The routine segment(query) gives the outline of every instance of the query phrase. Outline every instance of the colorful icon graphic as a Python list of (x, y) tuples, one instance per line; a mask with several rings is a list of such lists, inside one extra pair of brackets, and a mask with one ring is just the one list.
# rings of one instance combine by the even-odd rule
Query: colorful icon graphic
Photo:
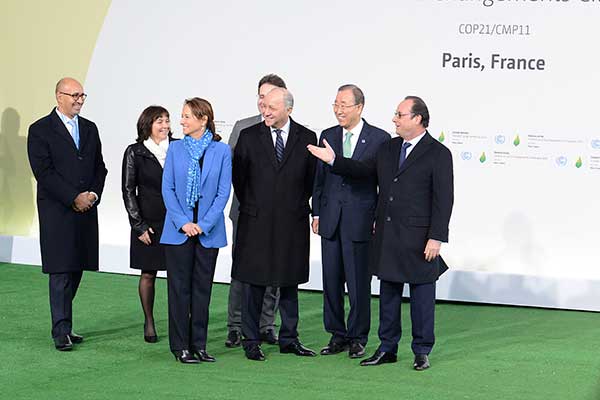
[(564, 156), (560, 156), (556, 158), (556, 164), (561, 167), (562, 167), (566, 166), (568, 161), (566, 157)]
[(575, 165), (578, 168), (580, 168), (583, 164), (581, 157), (579, 157), (576, 162)]
[(438, 139), (440, 143), (441, 142), (444, 142), (445, 138), (444, 132), (442, 131)]
[(485, 163), (486, 159), (487, 159), (485, 153), (486, 152), (482, 152), (482, 153), (479, 159), (480, 163)]
[(506, 139), (504, 135), (496, 135), (495, 138), (495, 142), (498, 144), (504, 144)]
[(466, 161), (471, 160), (472, 156), (472, 153), (468, 151), (465, 151), (461, 152), (461, 158)]
[(515, 147), (520, 145), (520, 139), (519, 135), (516, 135), (515, 140), (514, 138), (513, 144)]

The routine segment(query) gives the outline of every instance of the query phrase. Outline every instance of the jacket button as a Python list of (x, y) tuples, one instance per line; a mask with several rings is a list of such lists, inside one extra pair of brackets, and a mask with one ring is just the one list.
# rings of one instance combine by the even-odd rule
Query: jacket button
[(82, 156), (78, 156), (78, 160), (83, 160), (83, 157)]
[(389, 200), (391, 203), (394, 199), (394, 197), (392, 196), (391, 197), (390, 195)]
[(398, 178), (394, 178), (393, 181), (394, 182), (398, 182)]
[(386, 221), (388, 222), (391, 222), (392, 218), (391, 220), (391, 217), (387, 216), (389, 217), (386, 217)]

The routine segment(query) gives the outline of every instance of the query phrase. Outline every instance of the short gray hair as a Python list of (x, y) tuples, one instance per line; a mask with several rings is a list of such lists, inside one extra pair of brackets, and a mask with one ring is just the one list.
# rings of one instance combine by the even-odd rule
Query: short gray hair
[(284, 105), (287, 108), (293, 108), (294, 103), (294, 99), (292, 93), (288, 90), (284, 88), (276, 87), (269, 91), (267, 95), (269, 96), (275, 93), (281, 94)]
[(364, 105), (365, 103), (364, 93), (362, 91), (359, 87), (353, 84), (347, 84), (343, 85), (338, 88), (338, 92), (346, 90), (351, 90), (353, 94), (355, 102), (355, 104), (359, 104)]
[(289, 90), (285, 89), (284, 98), (284, 102), (285, 106), (289, 108), (293, 108), (294, 104), (294, 98), (292, 94)]

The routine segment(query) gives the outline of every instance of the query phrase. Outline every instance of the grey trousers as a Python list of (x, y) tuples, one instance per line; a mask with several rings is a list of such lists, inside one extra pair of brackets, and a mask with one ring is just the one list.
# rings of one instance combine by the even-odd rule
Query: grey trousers
[[(242, 332), (242, 309), (243, 283), (233, 279), (231, 281), (228, 302), (228, 331), (236, 330)], [(275, 326), (275, 317), (279, 303), (279, 288), (271, 287), (267, 287), (263, 299), (262, 310), (260, 318), (260, 332), (264, 332), (272, 328), (276, 333)]]

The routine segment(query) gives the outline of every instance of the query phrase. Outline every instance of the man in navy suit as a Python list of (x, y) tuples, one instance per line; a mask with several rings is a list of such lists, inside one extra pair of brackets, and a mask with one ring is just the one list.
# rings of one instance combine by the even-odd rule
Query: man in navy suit
[(398, 105), (393, 119), (398, 137), (381, 146), (374, 162), (363, 162), (337, 156), (333, 148), (324, 140), (325, 148), (308, 146), (311, 153), (332, 166), (331, 173), (356, 177), (377, 175), (380, 195), (377, 206), (375, 234), (372, 250), (371, 263), (375, 274), (380, 280), (379, 336), (381, 343), (373, 356), (361, 361), (361, 366), (370, 366), (396, 362), (398, 345), (401, 335), (400, 313), (404, 284), (410, 284), (410, 310), (412, 325), (412, 349), (414, 356), (413, 369), (420, 371), (430, 367), (428, 356), (435, 342), (434, 329), (435, 289), (437, 279), (448, 268), (440, 255), (441, 242), (448, 242), (449, 223), (453, 205), (453, 171), (451, 151), (428, 134), (429, 112), (424, 100), (415, 96), (408, 96)]
[(56, 84), (55, 93), (57, 105), (49, 114), (35, 122), (29, 127), (28, 142), (28, 154), (30, 165), (37, 182), (37, 199), (40, 233), (40, 243), (43, 273), (49, 274), (49, 293), (52, 324), (52, 335), (56, 349), (60, 351), (68, 351), (83, 341), (83, 337), (73, 332), (72, 307), (84, 270), (98, 271), (98, 223), (97, 208), (101, 198), (107, 171), (103, 160), (98, 129), (95, 124), (79, 115), (87, 96), (79, 82), (72, 78), (63, 78)]
[[(368, 269), (368, 247), (372, 234), (377, 198), (377, 181), (375, 175), (357, 178), (333, 174), (330, 165), (318, 161), (312, 200), (313, 210), (312, 230), (321, 236), (322, 261), (323, 271), (324, 321), (325, 330), (331, 334), (329, 344), (320, 351), (322, 355), (336, 354), (349, 349), (350, 358), (364, 357), (370, 326), (371, 275)], [(338, 155), (355, 160), (365, 161), (374, 159), (380, 146), (391, 138), (388, 133), (367, 123), (361, 117), (364, 106), (364, 93), (356, 85), (348, 84), (339, 88), (332, 108), (339, 124), (322, 132), (320, 142), (327, 140)], [(350, 309), (346, 325), (344, 305), (344, 283), (347, 284), (350, 303)]]

